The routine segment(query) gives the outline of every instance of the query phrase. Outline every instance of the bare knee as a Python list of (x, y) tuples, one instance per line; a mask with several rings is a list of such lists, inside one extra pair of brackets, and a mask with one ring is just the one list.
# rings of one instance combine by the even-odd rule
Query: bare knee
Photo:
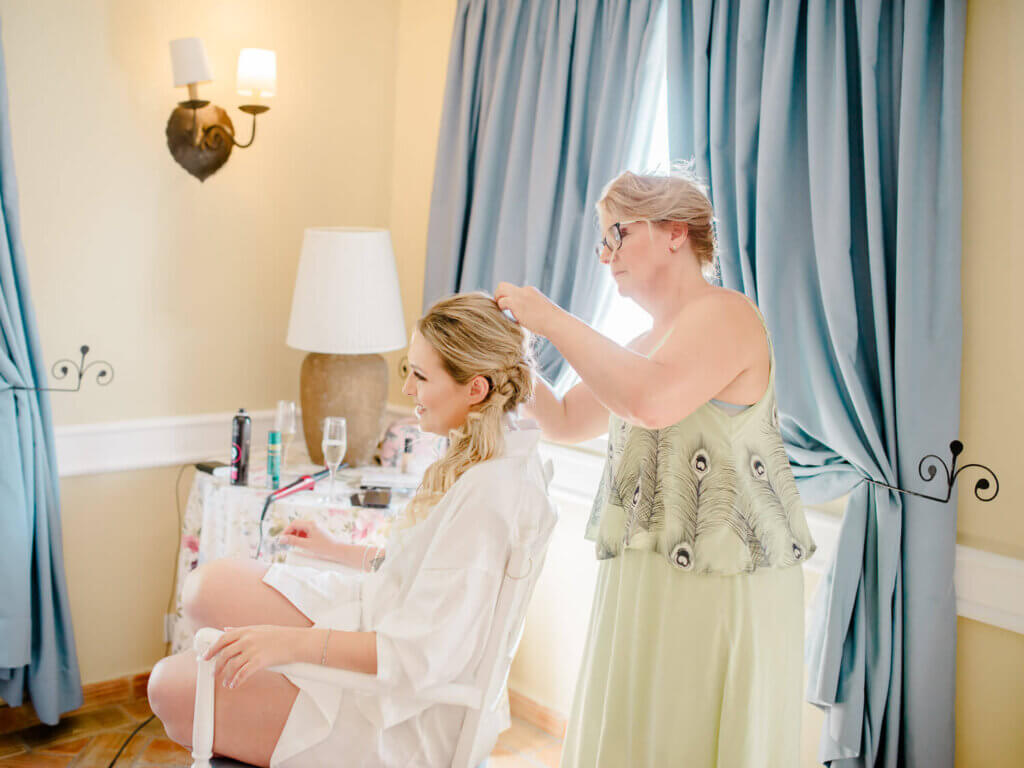
[(150, 674), (147, 687), (147, 695), (151, 709), (162, 722), (169, 737), (176, 742), (187, 747), (191, 746), (195, 691), (195, 662), (190, 651), (160, 659)]
[(207, 626), (223, 629), (220, 606), (227, 597), (227, 588), (234, 580), (238, 573), (238, 565), (229, 559), (218, 559), (201, 565), (188, 574), (182, 588), (182, 603), (183, 613), (193, 630)]

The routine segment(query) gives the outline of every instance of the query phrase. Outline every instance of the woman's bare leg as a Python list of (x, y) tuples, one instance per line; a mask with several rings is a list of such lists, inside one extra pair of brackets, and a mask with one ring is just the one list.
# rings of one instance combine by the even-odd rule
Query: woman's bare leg
[(308, 627), (313, 623), (278, 591), (261, 581), (269, 566), (253, 560), (231, 559), (218, 559), (200, 566), (188, 576), (182, 589), (182, 601), (185, 618), (193, 632), (199, 628), (207, 626), (222, 629), (226, 626), (237, 627), (263, 624)]
[[(213, 753), (260, 766), (268, 766), (298, 692), (297, 688), (282, 675), (264, 670), (256, 673), (238, 688), (224, 688), (222, 675), (218, 674), (215, 683), (214, 727)], [(196, 683), (197, 663), (194, 651), (184, 651), (159, 661), (149, 677), (148, 691), (151, 708), (163, 723), (169, 737), (186, 748), (191, 749)]]
[[(204, 564), (188, 575), (182, 590), (183, 613), (192, 633), (200, 627), (226, 628), (263, 624), (310, 627), (313, 623), (278, 591), (261, 581), (269, 565), (250, 560), (220, 559)], [(267, 766), (297, 694), (297, 688), (280, 674), (262, 671), (238, 688), (228, 689), (221, 685), (221, 674), (217, 677), (214, 720), (214, 752), (253, 764)], [(149, 705), (162, 722), (171, 739), (191, 749), (197, 663), (194, 650), (186, 649), (180, 653), (160, 660), (150, 675), (148, 689)]]

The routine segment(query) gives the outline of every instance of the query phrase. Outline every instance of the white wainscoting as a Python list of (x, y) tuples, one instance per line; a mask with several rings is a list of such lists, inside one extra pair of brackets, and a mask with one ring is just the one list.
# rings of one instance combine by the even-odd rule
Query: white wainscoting
[[(57, 461), (60, 477), (179, 465), (209, 459), (229, 460), (232, 412), (66, 426), (55, 428)], [(273, 424), (274, 410), (248, 412), (252, 423), (252, 446), (265, 446), (267, 432)]]
[[(227, 460), (232, 412), (56, 427), (57, 466), (61, 477), (177, 465), (208, 459)], [(1024, 635), (1024, 560), (1002, 556), (988, 551), (957, 545), (955, 575), (958, 614)], [(602, 440), (591, 441), (581, 448), (544, 443), (541, 452), (556, 465), (551, 491), (556, 501), (578, 507), (590, 505), (601, 472), (604, 453)], [(841, 519), (808, 507), (808, 523), (819, 549), (805, 567), (822, 573), (831, 559), (838, 537)], [(253, 446), (263, 446), (274, 416), (273, 410), (251, 411)], [(395, 418), (411, 415), (411, 409), (388, 405), (388, 417)]]

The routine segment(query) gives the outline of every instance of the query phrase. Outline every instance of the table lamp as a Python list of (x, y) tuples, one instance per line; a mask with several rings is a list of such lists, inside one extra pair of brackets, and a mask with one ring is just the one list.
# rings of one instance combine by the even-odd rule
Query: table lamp
[(388, 387), (387, 363), (379, 353), (403, 348), (408, 344), (396, 267), (389, 230), (353, 228), (306, 228), (294, 290), (286, 345), (309, 352), (301, 365), (300, 394), (304, 435), (311, 460), (323, 464), (321, 444), (323, 419), (327, 416), (343, 416), (347, 422), (347, 447), (345, 459), (351, 467), (369, 462), (382, 432)]

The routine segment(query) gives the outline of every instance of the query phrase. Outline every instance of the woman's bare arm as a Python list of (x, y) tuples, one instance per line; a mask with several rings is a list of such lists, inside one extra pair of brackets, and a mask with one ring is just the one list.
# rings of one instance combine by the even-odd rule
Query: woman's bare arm
[(586, 385), (581, 382), (572, 387), (561, 400), (557, 397), (550, 386), (538, 376), (535, 382), (535, 393), (533, 401), (523, 405), (524, 412), (539, 423), (544, 438), (553, 442), (572, 444), (582, 442), (600, 436), (607, 431), (608, 411), (597, 399)]
[(330, 631), (318, 628), (303, 628), (298, 631), (304, 633), (305, 642), (298, 646), (295, 661), (319, 665), (322, 661), (325, 666), (346, 669), (372, 675), (377, 673), (376, 632)]
[[(537, 421), (545, 438), (554, 442), (570, 444), (583, 442), (601, 436), (607, 432), (609, 412), (584, 382), (580, 382), (571, 388), (562, 399), (558, 399), (548, 383), (538, 376), (535, 380), (535, 395), (532, 401), (522, 406), (525, 414)], [(637, 345), (646, 337), (646, 332), (627, 345), (627, 349), (635, 350)]]
[(231, 688), (241, 685), (257, 671), (271, 667), (296, 662), (330, 666), (375, 675), (378, 661), (375, 632), (331, 630), (318, 627), (300, 627), (265, 625), (252, 625), (238, 628), (227, 628), (205, 654), (204, 659), (216, 658), (215, 675), (221, 675), (225, 686)]
[(342, 543), (338, 543), (335, 556), (331, 558), (353, 569), (365, 571), (372, 571), (377, 569), (383, 561), (386, 553), (384, 547), (372, 547)]
[(741, 299), (718, 292), (696, 299), (681, 310), (661, 347), (649, 357), (621, 347), (569, 313), (556, 307), (537, 331), (552, 342), (604, 406), (632, 424), (651, 429), (660, 429), (680, 421), (732, 382), (765, 352), (764, 332), (757, 317), (748, 306), (739, 307)]
[(279, 538), (281, 542), (301, 548), (307, 552), (318, 557), (340, 563), (348, 567), (363, 571), (376, 570), (383, 561), (385, 554), (384, 547), (371, 547), (350, 544), (340, 541), (334, 536), (318, 521), (310, 519), (298, 519), (290, 522)]

